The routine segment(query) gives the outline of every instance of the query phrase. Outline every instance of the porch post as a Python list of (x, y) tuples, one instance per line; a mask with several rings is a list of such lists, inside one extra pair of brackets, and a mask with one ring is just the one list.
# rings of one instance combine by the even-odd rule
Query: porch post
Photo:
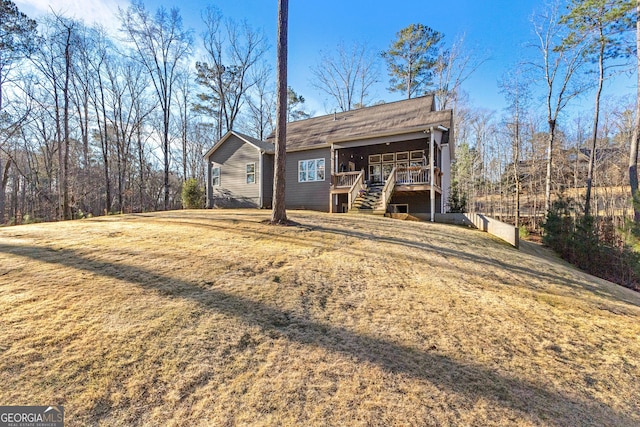
[(329, 209), (329, 213), (334, 213), (334, 203), (332, 189), (334, 184), (335, 162), (335, 151), (334, 146), (335, 145), (331, 144), (330, 151), (330, 189), (329, 196), (330, 202)]
[(435, 223), (435, 194), (434, 187), (435, 181), (434, 158), (434, 145), (435, 141), (434, 136), (434, 130), (432, 126), (430, 129), (430, 142), (429, 146), (430, 154), (429, 158), (430, 168), (430, 221)]

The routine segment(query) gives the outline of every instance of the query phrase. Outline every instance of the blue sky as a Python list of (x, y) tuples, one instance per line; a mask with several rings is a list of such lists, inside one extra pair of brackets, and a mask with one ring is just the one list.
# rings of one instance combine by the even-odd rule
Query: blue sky
[[(317, 62), (320, 51), (333, 51), (339, 43), (364, 42), (377, 52), (387, 48), (399, 30), (412, 23), (422, 23), (445, 34), (445, 42), (452, 42), (458, 35), (465, 34), (467, 48), (489, 58), (468, 83), (466, 88), (474, 103), (490, 109), (502, 108), (502, 96), (498, 92), (496, 83), (505, 68), (518, 60), (518, 54), (523, 44), (530, 36), (529, 19), (533, 10), (541, 2), (532, 0), (493, 0), (489, 1), (465, 0), (443, 1), (431, 1), (399, 0), (393, 1), (349, 0), (300, 1), (290, 0), (289, 11), (289, 81), (291, 86), (308, 100), (308, 105), (318, 113), (324, 113), (323, 96), (309, 84), (309, 68)], [(246, 18), (251, 24), (265, 30), (275, 47), (277, 1), (253, 0), (226, 0), (215, 2), (224, 15), (237, 19)], [(389, 101), (399, 99), (401, 94), (392, 94), (387, 91), (388, 77), (382, 63), (381, 82), (375, 89), (375, 98)], [(183, 6), (181, 9), (187, 23), (194, 14), (193, 26), (198, 25), (198, 7)], [(157, 0), (154, 4), (169, 4)]]
[[(488, 59), (464, 86), (474, 106), (491, 110), (501, 110), (504, 106), (503, 96), (499, 92), (497, 82), (506, 71), (521, 59), (527, 43), (533, 37), (530, 20), (532, 14), (543, 6), (545, 0), (460, 0), (438, 1), (399, 0), (391, 1), (369, 0), (289, 0), (289, 84), (307, 99), (308, 108), (319, 114), (325, 114), (322, 94), (310, 86), (310, 66), (315, 64), (321, 51), (331, 51), (340, 43), (365, 42), (375, 51), (384, 51), (395, 37), (396, 32), (412, 23), (422, 23), (445, 34), (445, 43), (450, 43), (464, 32), (466, 49)], [(275, 47), (277, 16), (277, 0), (220, 0), (213, 2), (187, 1), (145, 0), (148, 9), (154, 10), (159, 6), (169, 7), (178, 6), (184, 19), (185, 26), (193, 28), (197, 35), (201, 30), (200, 11), (208, 4), (214, 4), (221, 10), (224, 16), (238, 20), (245, 19), (254, 27), (263, 29), (272, 47), (269, 53), (275, 63)], [(96, 20), (114, 28), (118, 25), (114, 15), (118, 6), (126, 6), (127, 2), (123, 0), (14, 0), (21, 9), (32, 16), (51, 9), (92, 22)], [(374, 91), (375, 99), (390, 101), (400, 99), (401, 95), (386, 91), (388, 78), (382, 63), (381, 82)], [(609, 89), (609, 94), (618, 95), (634, 92), (633, 79), (625, 79)], [(589, 108), (590, 99), (585, 97), (585, 109)]]

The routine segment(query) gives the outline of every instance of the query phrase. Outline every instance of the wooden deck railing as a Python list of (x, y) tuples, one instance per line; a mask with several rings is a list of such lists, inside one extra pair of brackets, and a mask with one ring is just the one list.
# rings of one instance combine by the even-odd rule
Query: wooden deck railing
[(362, 169), (355, 177), (354, 181), (349, 190), (348, 195), (348, 208), (351, 209), (354, 201), (357, 197), (360, 190), (363, 186), (364, 182), (364, 177), (365, 173)]
[(401, 168), (397, 169), (396, 174), (396, 183), (401, 185), (420, 184), (429, 184), (430, 178), (430, 169), (427, 167), (410, 167), (408, 168)]
[(332, 185), (336, 188), (351, 188), (357, 179), (358, 179), (359, 175), (364, 174), (364, 171), (356, 171), (352, 172), (335, 173), (332, 175), (333, 179)]
[(397, 167), (394, 167), (386, 181), (382, 191), (382, 206), (385, 211), (390, 200), (396, 184), (396, 171)]

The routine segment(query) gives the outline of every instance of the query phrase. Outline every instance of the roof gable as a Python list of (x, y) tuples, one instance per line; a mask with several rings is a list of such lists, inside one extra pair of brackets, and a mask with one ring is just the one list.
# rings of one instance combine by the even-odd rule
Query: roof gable
[(238, 132), (232, 130), (226, 133), (204, 156), (205, 159), (209, 158), (213, 153), (233, 135), (245, 142), (253, 146), (257, 149), (265, 152), (269, 154), (274, 154), (274, 147), (273, 143), (267, 141), (263, 141)]

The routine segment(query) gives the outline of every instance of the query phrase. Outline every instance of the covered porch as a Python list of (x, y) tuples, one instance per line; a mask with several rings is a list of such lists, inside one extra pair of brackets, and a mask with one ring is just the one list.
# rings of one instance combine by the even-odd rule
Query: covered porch
[[(418, 209), (423, 213), (440, 211), (442, 191), (442, 173), (439, 166), (441, 159), (439, 147), (433, 144), (429, 133), (421, 132), (410, 135), (403, 135), (400, 141), (361, 141), (346, 143), (333, 143), (331, 149), (331, 171), (330, 200), (331, 212), (347, 212), (351, 210), (359, 195), (371, 188), (376, 188), (381, 197), (376, 213), (385, 213), (389, 209), (413, 210)], [(432, 192), (434, 201), (439, 205), (431, 210), (430, 204)], [(394, 198), (401, 201), (394, 204)]]

